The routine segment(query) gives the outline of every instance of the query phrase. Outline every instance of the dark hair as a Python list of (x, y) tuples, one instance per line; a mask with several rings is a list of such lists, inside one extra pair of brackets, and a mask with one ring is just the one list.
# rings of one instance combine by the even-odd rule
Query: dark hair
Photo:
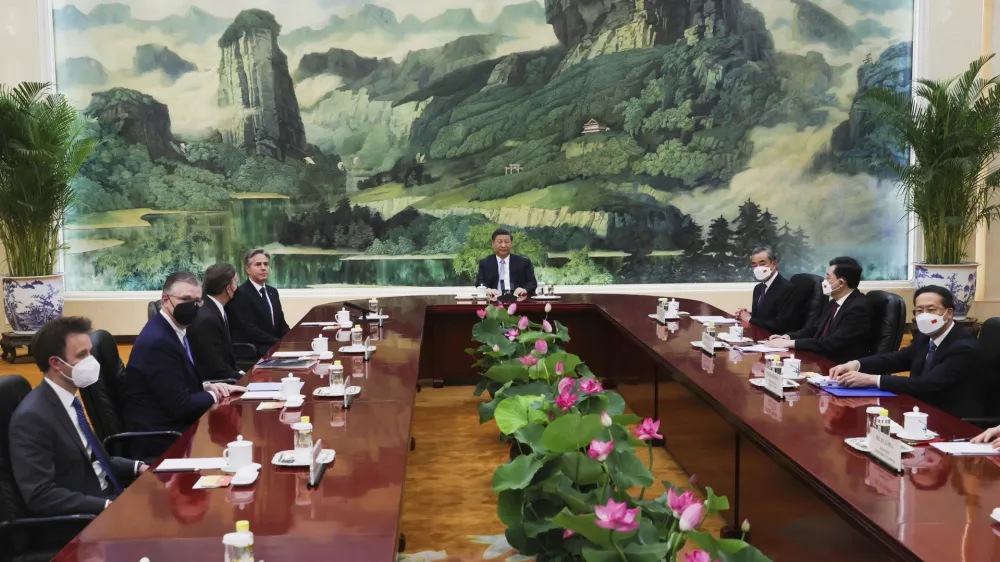
[(236, 268), (231, 264), (223, 262), (212, 265), (205, 270), (203, 283), (204, 287), (204, 292), (208, 295), (214, 296), (222, 294), (227, 287), (231, 286), (233, 279), (236, 274)]
[(257, 255), (263, 254), (268, 260), (270, 263), (270, 256), (268, 252), (260, 248), (259, 248), (249, 250), (245, 255), (244, 260), (244, 269), (248, 268), (253, 257)]
[(914, 306), (918, 296), (927, 293), (933, 293), (938, 295), (941, 297), (942, 305), (947, 309), (955, 309), (955, 302), (953, 294), (947, 289), (943, 287), (935, 285), (928, 285), (919, 288), (915, 291), (913, 299)]
[(762, 253), (766, 253), (768, 260), (772, 262), (776, 260), (773, 248), (767, 245), (761, 245), (753, 248), (750, 255), (751, 257), (757, 254)]
[(54, 356), (66, 360), (66, 338), (72, 334), (90, 334), (92, 327), (90, 320), (83, 317), (59, 317), (48, 322), (34, 335), (32, 342), (32, 351), (36, 364), (43, 373), (47, 373), (49, 369), (49, 359)]
[(491, 240), (495, 240), (499, 236), (505, 235), (509, 237), (513, 240), (513, 236), (511, 232), (504, 228), (498, 228), (492, 233)]
[(862, 278), (863, 268), (856, 259), (850, 257), (843, 256), (832, 259), (828, 264), (834, 267), (834, 276), (844, 280), (848, 287), (855, 290), (859, 285)]
[(199, 282), (196, 276), (192, 273), (188, 271), (176, 271), (168, 276), (161, 291), (166, 294), (170, 291), (175, 284), (182, 283), (192, 284), (193, 285), (198, 286)]

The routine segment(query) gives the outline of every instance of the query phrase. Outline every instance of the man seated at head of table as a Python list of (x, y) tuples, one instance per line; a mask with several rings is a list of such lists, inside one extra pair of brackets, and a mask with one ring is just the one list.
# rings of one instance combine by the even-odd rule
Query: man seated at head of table
[(534, 294), (537, 287), (537, 283), (531, 260), (525, 257), (512, 254), (513, 236), (511, 232), (502, 228), (498, 228), (492, 234), (492, 246), (495, 254), (487, 257), (480, 261), (475, 283), (476, 287), (485, 286), (490, 299), (511, 293), (518, 298)]
[(816, 325), (782, 335), (773, 335), (767, 344), (776, 347), (813, 352), (838, 362), (844, 362), (869, 355), (871, 350), (871, 328), (869, 304), (864, 294), (857, 289), (862, 277), (862, 267), (853, 257), (837, 257), (830, 261), (822, 291), (831, 298)]
[(759, 283), (754, 287), (751, 310), (741, 309), (737, 311), (736, 316), (739, 320), (760, 327), (777, 334), (784, 333), (795, 326), (795, 301), (792, 297), (794, 291), (790, 282), (778, 272), (778, 261), (775, 257), (773, 249), (769, 246), (760, 246), (752, 249), (751, 260), (754, 275)]
[[(202, 302), (202, 289), (196, 275), (186, 271), (178, 271), (167, 277), (162, 290), (162, 308), (143, 328), (135, 341), (126, 367), (123, 416), (127, 431), (152, 431), (169, 430), (183, 432), (217, 402), (235, 392), (245, 391), (242, 387), (220, 383), (203, 383), (196, 369), (186, 329), (195, 319)], [(135, 454), (141, 458), (156, 458), (166, 449), (164, 442), (134, 444)]]
[(268, 284), (271, 263), (269, 254), (264, 250), (259, 248), (248, 251), (244, 258), (244, 265), (248, 278), (239, 288), (226, 308), (229, 314), (230, 328), (234, 342), (254, 344), (260, 356), (265, 355), (274, 344), (287, 334), (290, 329), (286, 321), (277, 289)]
[[(914, 297), (915, 322), (920, 334), (915, 336), (911, 345), (899, 351), (867, 357), (839, 365), (830, 370), (830, 376), (844, 386), (853, 388), (876, 387), (890, 392), (909, 395), (960, 418), (979, 417), (983, 414), (982, 384), (983, 380), (977, 366), (979, 342), (966, 330), (953, 321), (955, 301), (951, 292), (940, 286), (925, 286), (916, 290)], [(878, 375), (870, 373), (894, 373), (908, 371), (910, 376)]]
[(48, 322), (35, 335), (32, 348), (36, 363), (44, 375), (43, 381), (28, 394), (12, 415), (9, 431), (10, 459), (16, 484), (31, 514), (38, 517), (82, 513), (97, 514), (103, 511), (133, 478), (148, 467), (137, 461), (109, 456), (90, 425), (76, 392), (98, 381), (101, 366), (91, 354), (90, 321), (79, 317), (62, 317)]

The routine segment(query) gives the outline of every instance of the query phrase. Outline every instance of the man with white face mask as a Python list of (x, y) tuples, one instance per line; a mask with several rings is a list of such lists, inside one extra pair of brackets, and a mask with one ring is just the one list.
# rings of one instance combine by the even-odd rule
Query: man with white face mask
[[(947, 289), (937, 286), (926, 286), (916, 290), (914, 297), (915, 322), (920, 334), (915, 336), (911, 345), (896, 352), (867, 357), (831, 368), (830, 376), (846, 387), (877, 387), (894, 393), (910, 395), (960, 418), (982, 417), (983, 409), (981, 372), (976, 366), (978, 342), (969, 332), (954, 323), (954, 297)], [(875, 375), (867, 373), (892, 373), (910, 371), (909, 377), (889, 375)]]
[(771, 246), (760, 246), (753, 249), (751, 256), (751, 264), (753, 268), (753, 274), (758, 283), (754, 288), (751, 310), (741, 309), (736, 312), (736, 316), (740, 321), (763, 328), (773, 333), (783, 333), (795, 327), (794, 302), (791, 283), (778, 272), (778, 261)]
[(16, 483), (29, 510), (35, 516), (49, 516), (80, 513), (100, 513), (136, 475), (147, 470), (146, 465), (136, 461), (109, 456), (95, 435), (84, 413), (77, 391), (97, 382), (101, 366), (91, 354), (90, 321), (80, 317), (64, 317), (50, 321), (37, 332), (32, 344), (35, 360), (45, 378), (22, 402), (13, 414), (10, 426), (11, 462)]

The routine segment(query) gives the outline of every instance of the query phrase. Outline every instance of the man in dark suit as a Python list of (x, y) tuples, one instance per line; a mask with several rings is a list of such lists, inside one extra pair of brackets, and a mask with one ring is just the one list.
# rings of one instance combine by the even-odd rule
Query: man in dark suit
[[(196, 318), (201, 301), (202, 291), (197, 279), (191, 272), (181, 271), (170, 275), (163, 286), (161, 311), (148, 322), (135, 340), (125, 373), (125, 392), (124, 421), (128, 431), (147, 431), (170, 430), (184, 432), (213, 405), (233, 392), (244, 391), (244, 388), (221, 383), (203, 383), (196, 370), (186, 329)], [(141, 451), (134, 453), (143, 458), (158, 457), (165, 449), (162, 443), (142, 443)], [(140, 449), (138, 442), (134, 448)]]
[(262, 356), (289, 331), (277, 290), (266, 283), (269, 277), (270, 267), (269, 254), (262, 249), (252, 249), (245, 255), (244, 264), (248, 280), (240, 286), (235, 296), (227, 308), (230, 315), (230, 326), (233, 336), (233, 340), (242, 343), (250, 343), (257, 347), (258, 353)]
[(235, 267), (228, 263), (218, 263), (206, 269), (203, 281), (203, 291), (206, 296), (206, 302), (199, 308), (196, 318), (187, 331), (196, 369), (202, 381), (217, 381), (231, 379), (239, 379), (243, 373), (237, 369), (225, 306), (231, 301), (238, 288), (238, 279)]
[(795, 303), (792, 297), (793, 291), (791, 283), (778, 272), (778, 262), (771, 247), (767, 246), (760, 246), (753, 249), (751, 259), (754, 276), (759, 282), (754, 288), (752, 306), (751, 310), (741, 309), (737, 311), (736, 316), (740, 321), (763, 328), (773, 333), (781, 334), (795, 328)]
[[(894, 393), (910, 395), (958, 417), (980, 417), (983, 413), (982, 373), (977, 367), (978, 342), (969, 332), (954, 323), (954, 297), (947, 289), (937, 286), (925, 286), (916, 290), (914, 297), (915, 322), (920, 333), (915, 336), (911, 345), (899, 351), (867, 357), (839, 365), (830, 370), (830, 376), (846, 387), (877, 387)], [(888, 374), (876, 375), (868, 373), (893, 373), (909, 371), (909, 377), (896, 376)]]
[(862, 277), (862, 267), (855, 259), (848, 257), (839, 257), (831, 260), (823, 285), (823, 292), (831, 297), (818, 323), (787, 334), (772, 336), (768, 343), (772, 346), (814, 352), (838, 362), (845, 362), (869, 355), (871, 351), (870, 309), (866, 297), (857, 289)]
[(507, 229), (499, 228), (492, 233), (492, 244), (495, 254), (480, 261), (475, 286), (487, 286), (488, 295), (492, 298), (509, 293), (519, 297), (534, 293), (537, 287), (537, 283), (530, 258), (511, 254), (513, 239), (512, 235)]
[(44, 375), (43, 382), (31, 391), (13, 413), (10, 426), (10, 457), (16, 483), (29, 511), (37, 517), (79, 513), (99, 514), (140, 473), (148, 468), (138, 461), (109, 456), (95, 435), (84, 413), (77, 391), (99, 380), (100, 365), (91, 355), (90, 320), (78, 317), (62, 317), (49, 322), (38, 331), (31, 345), (36, 363)]

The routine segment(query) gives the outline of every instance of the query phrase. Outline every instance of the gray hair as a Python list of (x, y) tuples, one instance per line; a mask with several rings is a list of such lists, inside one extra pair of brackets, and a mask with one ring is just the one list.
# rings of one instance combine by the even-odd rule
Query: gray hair
[(190, 284), (196, 286), (200, 286), (200, 283), (197, 277), (191, 272), (182, 270), (171, 273), (167, 278), (163, 286), (162, 291), (165, 294), (169, 294), (174, 285), (179, 284)]
[(761, 245), (753, 248), (751, 252), (751, 257), (760, 253), (766, 253), (768, 260), (772, 262), (776, 260), (774, 251), (772, 247), (767, 245)]
[(268, 252), (261, 248), (252, 249), (245, 254), (244, 261), (244, 266), (246, 269), (250, 265), (252, 258), (258, 255), (263, 254), (270, 262), (270, 256)]

